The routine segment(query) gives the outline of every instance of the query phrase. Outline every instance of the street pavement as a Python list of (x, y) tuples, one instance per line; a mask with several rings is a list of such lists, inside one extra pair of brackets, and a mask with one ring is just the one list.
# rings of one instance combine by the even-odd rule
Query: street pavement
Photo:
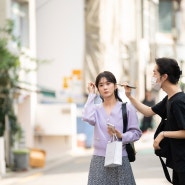
[[(87, 183), (88, 172), (90, 160), (92, 155), (93, 149), (88, 149), (78, 148), (76, 151), (70, 152), (66, 155), (65, 155), (58, 159), (51, 161), (47, 161), (46, 166), (42, 168), (31, 169), (25, 172), (9, 172), (4, 176), (0, 178), (0, 185), (43, 185), (86, 185)], [(135, 142), (135, 145), (137, 153), (135, 162), (131, 163), (136, 182), (137, 185), (167, 185), (169, 184), (165, 178), (160, 162), (157, 156), (155, 156), (153, 150), (152, 146), (153, 142), (153, 132), (150, 132), (143, 135), (139, 141)]]
[[(148, 132), (150, 133), (143, 134), (140, 140), (136, 142), (137, 158), (137, 159), (135, 162), (131, 163), (134, 174), (136, 180), (136, 184), (139, 185), (167, 185), (171, 184), (165, 179), (164, 173), (159, 159), (154, 153), (153, 146), (153, 132)], [(169, 172), (171, 175), (171, 171), (169, 168)]]

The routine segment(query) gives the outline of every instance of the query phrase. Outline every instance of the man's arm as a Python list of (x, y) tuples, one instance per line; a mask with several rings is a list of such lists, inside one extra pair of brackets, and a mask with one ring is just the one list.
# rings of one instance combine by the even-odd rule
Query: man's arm
[(154, 149), (160, 149), (160, 146), (159, 145), (162, 139), (167, 138), (181, 139), (185, 139), (185, 130), (179, 130), (177, 131), (162, 131), (155, 139), (153, 145)]
[(127, 96), (136, 109), (147, 117), (155, 115), (156, 114), (152, 111), (151, 107), (148, 106), (144, 104), (132, 96)]
[(131, 88), (127, 87), (127, 84), (124, 85), (125, 91), (125, 93), (126, 95), (134, 106), (135, 106), (136, 109), (147, 117), (155, 115), (156, 114), (152, 111), (151, 107), (148, 106), (144, 104), (135, 98), (131, 95)]
[(185, 139), (185, 130), (179, 130), (177, 131), (163, 131), (163, 136), (169, 138), (181, 139)]

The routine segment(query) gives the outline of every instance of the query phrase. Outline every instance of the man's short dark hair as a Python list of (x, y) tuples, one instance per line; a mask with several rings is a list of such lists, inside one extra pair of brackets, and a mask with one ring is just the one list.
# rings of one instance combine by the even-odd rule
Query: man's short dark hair
[(181, 71), (177, 61), (175, 59), (163, 57), (164, 58), (156, 58), (155, 60), (158, 67), (158, 72), (161, 74), (159, 75), (168, 74), (168, 80), (173, 84), (177, 84), (180, 78), (180, 76), (182, 73), (182, 71)]

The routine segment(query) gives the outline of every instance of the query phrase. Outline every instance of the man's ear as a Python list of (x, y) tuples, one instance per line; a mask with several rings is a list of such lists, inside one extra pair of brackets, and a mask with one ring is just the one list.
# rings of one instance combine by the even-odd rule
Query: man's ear
[(165, 80), (167, 80), (168, 76), (168, 74), (163, 74), (164, 81)]

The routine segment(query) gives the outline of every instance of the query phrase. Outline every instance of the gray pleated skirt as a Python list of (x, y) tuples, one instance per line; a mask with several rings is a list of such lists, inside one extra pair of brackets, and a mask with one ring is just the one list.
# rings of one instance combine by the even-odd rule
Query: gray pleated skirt
[(104, 165), (105, 157), (93, 155), (91, 160), (89, 172), (88, 181), (88, 185), (136, 185), (132, 170), (128, 157), (123, 157), (122, 160), (122, 166), (114, 167), (104, 167)]

